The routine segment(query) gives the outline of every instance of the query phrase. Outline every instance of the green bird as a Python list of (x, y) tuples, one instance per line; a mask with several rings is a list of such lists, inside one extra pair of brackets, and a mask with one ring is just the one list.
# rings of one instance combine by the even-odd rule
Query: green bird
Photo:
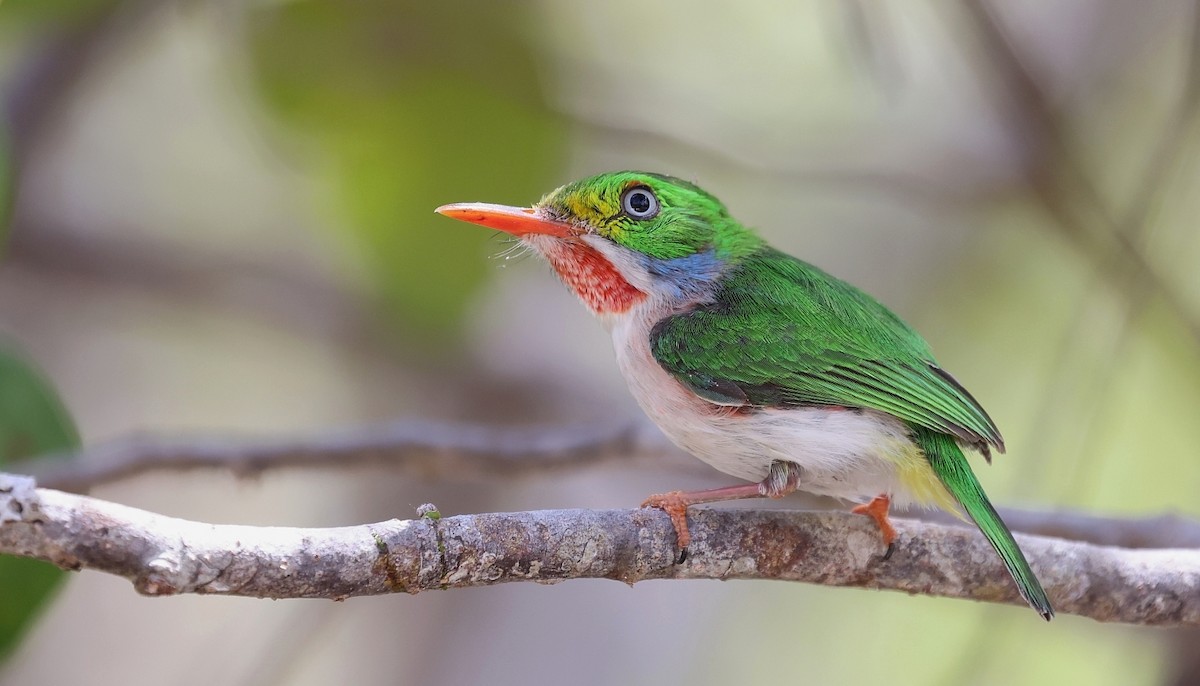
[(861, 503), (853, 510), (876, 520), (890, 557), (896, 533), (888, 521), (889, 506), (934, 505), (970, 517), (999, 554), (1023, 598), (1048, 621), (1054, 614), (1047, 596), (1012, 535), (987, 498), (964, 456), (964, 447), (978, 451), (990, 462), (990, 448), (1004, 452), (1004, 440), (991, 418), (965, 388), (937, 364), (927, 343), (897, 316), (865, 292), (771, 246), (732, 217), (720, 201), (692, 183), (659, 174), (627, 171), (603, 174), (562, 186), (527, 208), (478, 203), (451, 204), (436, 209), (439, 214), (511, 233), (547, 260), (561, 279), (610, 330), (620, 368), (637, 403), (674, 443), (722, 472), (753, 483), (695, 492), (672, 492), (651, 497), (642, 505), (661, 508), (671, 516), (684, 555), (690, 540), (685, 513), (690, 505), (745, 498), (781, 497), (797, 489)]

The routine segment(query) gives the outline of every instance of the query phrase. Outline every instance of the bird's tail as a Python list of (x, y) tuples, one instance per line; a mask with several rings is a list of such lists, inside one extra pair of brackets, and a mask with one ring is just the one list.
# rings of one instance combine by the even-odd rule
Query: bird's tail
[(952, 436), (922, 428), (915, 428), (914, 438), (927, 457), (934, 471), (944, 485), (983, 533), (999, 555), (1016, 584), (1021, 596), (1048, 621), (1055, 615), (1044, 590), (1012, 535), (989, 501), (972, 471), (962, 451)]

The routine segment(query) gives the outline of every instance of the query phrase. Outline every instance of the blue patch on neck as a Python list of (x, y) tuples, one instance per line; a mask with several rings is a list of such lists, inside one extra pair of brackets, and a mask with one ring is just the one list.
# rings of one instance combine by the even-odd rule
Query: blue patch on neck
[(717, 279), (721, 276), (725, 262), (716, 256), (715, 251), (711, 249), (680, 258), (668, 259), (654, 258), (643, 254), (639, 255), (642, 266), (655, 278), (661, 288), (675, 298), (688, 299), (708, 294), (715, 288)]

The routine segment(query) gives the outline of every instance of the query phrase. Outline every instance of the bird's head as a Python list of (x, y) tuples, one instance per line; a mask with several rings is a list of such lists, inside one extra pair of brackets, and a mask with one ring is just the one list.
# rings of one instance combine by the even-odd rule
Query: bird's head
[(759, 238), (730, 217), (721, 201), (691, 183), (663, 175), (628, 171), (602, 174), (562, 186), (529, 208), (478, 203), (449, 204), (436, 210), (443, 215), (492, 228), (517, 236), (547, 259), (561, 278), (598, 315), (621, 314), (649, 298), (665, 304), (701, 300), (712, 293), (724, 271), (763, 244)]

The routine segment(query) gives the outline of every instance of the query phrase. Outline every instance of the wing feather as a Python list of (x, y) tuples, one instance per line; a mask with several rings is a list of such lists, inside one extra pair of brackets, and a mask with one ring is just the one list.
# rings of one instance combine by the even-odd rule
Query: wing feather
[(1004, 442), (992, 419), (964, 387), (937, 365), (927, 344), (910, 327), (870, 296), (814, 267), (767, 247), (730, 273), (712, 303), (662, 320), (651, 331), (651, 352), (662, 367), (701, 396), (715, 403), (776, 407), (823, 405), (866, 408), (886, 412), (914, 425), (952, 435), (988, 455), (989, 446), (1004, 451)]

